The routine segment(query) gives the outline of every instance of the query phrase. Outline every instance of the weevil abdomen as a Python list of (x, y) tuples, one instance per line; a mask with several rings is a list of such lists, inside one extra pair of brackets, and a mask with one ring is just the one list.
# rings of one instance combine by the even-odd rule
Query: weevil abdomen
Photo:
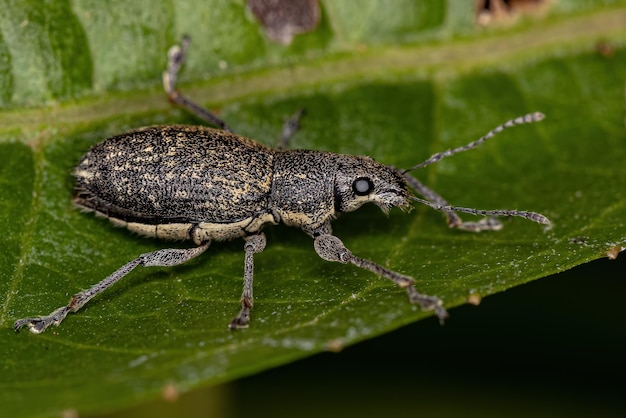
[(275, 152), (263, 145), (239, 136), (206, 127), (174, 125), (147, 127), (108, 139), (90, 149), (81, 160), (74, 173), (77, 182), (74, 202), (79, 206), (110, 218), (113, 223), (147, 236), (175, 239), (192, 239), (197, 242), (214, 239), (221, 240), (239, 237), (259, 230), (264, 222), (276, 223), (272, 214), (268, 212)]

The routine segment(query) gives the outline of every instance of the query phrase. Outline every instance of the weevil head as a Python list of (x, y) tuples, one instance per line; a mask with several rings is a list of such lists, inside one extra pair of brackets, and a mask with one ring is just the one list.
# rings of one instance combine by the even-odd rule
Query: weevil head
[(368, 157), (341, 155), (338, 162), (334, 186), (335, 209), (339, 212), (352, 212), (364, 204), (370, 202), (374, 203), (386, 213), (393, 207), (408, 208), (409, 204), (407, 184), (397, 170), (379, 163)]

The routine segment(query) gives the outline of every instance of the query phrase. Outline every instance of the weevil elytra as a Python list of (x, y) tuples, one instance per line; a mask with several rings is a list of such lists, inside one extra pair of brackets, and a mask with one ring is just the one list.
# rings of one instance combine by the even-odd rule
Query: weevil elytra
[[(439, 297), (421, 294), (416, 289), (414, 279), (352, 254), (332, 232), (331, 223), (339, 214), (353, 211), (370, 201), (386, 212), (393, 207), (408, 209), (412, 200), (442, 211), (446, 216), (449, 226), (475, 232), (500, 229), (501, 225), (493, 216), (519, 216), (545, 225), (550, 222), (545, 216), (533, 212), (510, 210), (482, 210), (451, 206), (441, 197), (408, 173), (454, 154), (475, 148), (507, 127), (542, 120), (543, 114), (534, 113), (509, 121), (468, 145), (436, 154), (424, 162), (404, 171), (381, 164), (368, 157), (345, 155), (328, 152), (283, 149), (297, 128), (299, 113), (285, 124), (280, 148), (274, 149), (234, 134), (222, 120), (176, 90), (176, 79), (189, 45), (189, 38), (184, 38), (181, 44), (171, 48), (168, 55), (168, 66), (163, 75), (164, 87), (171, 101), (219, 128), (175, 125), (146, 127), (105, 140), (88, 151), (75, 169), (76, 187), (74, 202), (79, 208), (107, 217), (114, 224), (149, 237), (193, 241), (197, 246), (185, 249), (163, 249), (141, 255), (90, 288), (73, 296), (69, 303), (46, 316), (17, 320), (14, 325), (16, 331), (25, 325), (34, 333), (41, 333), (51, 325), (59, 325), (70, 312), (76, 312), (95, 296), (111, 286), (138, 266), (174, 266), (185, 262), (203, 253), (212, 242), (241, 238), (245, 240), (244, 281), (240, 312), (229, 324), (230, 329), (247, 328), (253, 303), (253, 256), (264, 249), (266, 242), (262, 229), (265, 225), (282, 223), (300, 228), (314, 239), (314, 250), (324, 260), (353, 264), (390, 280), (407, 291), (411, 303), (417, 303), (425, 310), (433, 310), (442, 322), (448, 315)], [(456, 212), (487, 216), (476, 222), (463, 222)], [(411, 189), (425, 199), (411, 195)]]

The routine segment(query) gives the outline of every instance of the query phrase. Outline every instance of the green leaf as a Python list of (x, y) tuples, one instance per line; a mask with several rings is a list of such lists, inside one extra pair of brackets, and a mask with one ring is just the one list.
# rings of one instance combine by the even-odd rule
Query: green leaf
[(422, 2), (425, 6), (380, 7), (379, 2), (324, 2), (321, 26), (285, 47), (269, 42), (242, 2), (15, 2), (0, 2), (0, 102), (5, 108), (0, 114), (0, 296), (1, 411), (11, 416), (54, 416), (65, 410), (99, 412), (152, 399), (169, 385), (181, 391), (230, 380), (325, 350), (335, 350), (432, 315), (408, 304), (404, 291), (368, 272), (318, 259), (306, 234), (281, 226), (267, 229), (268, 248), (255, 257), (255, 306), (250, 329), (231, 333), (225, 327), (238, 310), (243, 264), (242, 242), (215, 243), (205, 255), (179, 267), (140, 269), (44, 334), (14, 333), (11, 327), (15, 319), (49, 312), (67, 302), (69, 298), (142, 253), (185, 243), (166, 243), (140, 238), (71, 207), (73, 166), (92, 144), (127, 129), (158, 123), (200, 123), (196, 119), (170, 107), (159, 86), (167, 48), (188, 32), (193, 40), (183, 78), (194, 82), (181, 87), (201, 102), (217, 108), (235, 131), (268, 144), (275, 143), (283, 120), (301, 106), (308, 110), (302, 131), (294, 138), (294, 147), (367, 155), (397, 167), (409, 167), (436, 152), (468, 143), (508, 119), (536, 110), (548, 115), (544, 122), (506, 130), (478, 149), (445, 160), (415, 174), (457, 206), (485, 208), (515, 208), (542, 212), (554, 221), (551, 229), (518, 219), (505, 219), (502, 232), (472, 234), (448, 229), (441, 214), (421, 206), (407, 214), (395, 209), (387, 218), (371, 206), (336, 220), (333, 230), (354, 253), (416, 278), (421, 291), (441, 297), (449, 308), (585, 263), (626, 246), (623, 162), (626, 158), (624, 94), (626, 75), (626, 4), (616, 1), (602, 2), (609, 8), (597, 11), (582, 0), (574, 6), (556, 4), (545, 19), (530, 18), (511, 28), (476, 30), (466, 1)]

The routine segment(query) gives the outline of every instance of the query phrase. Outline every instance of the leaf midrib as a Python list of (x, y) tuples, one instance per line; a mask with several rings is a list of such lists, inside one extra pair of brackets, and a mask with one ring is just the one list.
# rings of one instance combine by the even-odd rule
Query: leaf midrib
[[(260, 95), (267, 92), (278, 93), (303, 89), (307, 87), (356, 80), (384, 78), (389, 75), (410, 72), (414, 77), (427, 76), (437, 79), (445, 79), (489, 64), (510, 62), (513, 57), (532, 54), (532, 60), (541, 59), (536, 53), (553, 54), (554, 49), (587, 50), (609, 34), (614, 34), (613, 42), (626, 42), (623, 24), (626, 19), (626, 9), (610, 9), (588, 15), (535, 23), (532, 31), (513, 31), (495, 30), (478, 39), (424, 45), (372, 47), (364, 52), (349, 54), (342, 52), (280, 68), (269, 67), (214, 77), (210, 80), (188, 86), (187, 90), (192, 91), (195, 99), (204, 103), (224, 103)], [(33, 109), (20, 109), (0, 113), (0, 134), (16, 131), (33, 132), (43, 125), (54, 127), (65, 127), (104, 120), (121, 115), (137, 114), (149, 111), (165, 111), (171, 108), (159, 87), (137, 93), (119, 92), (85, 98), (73, 102)]]

